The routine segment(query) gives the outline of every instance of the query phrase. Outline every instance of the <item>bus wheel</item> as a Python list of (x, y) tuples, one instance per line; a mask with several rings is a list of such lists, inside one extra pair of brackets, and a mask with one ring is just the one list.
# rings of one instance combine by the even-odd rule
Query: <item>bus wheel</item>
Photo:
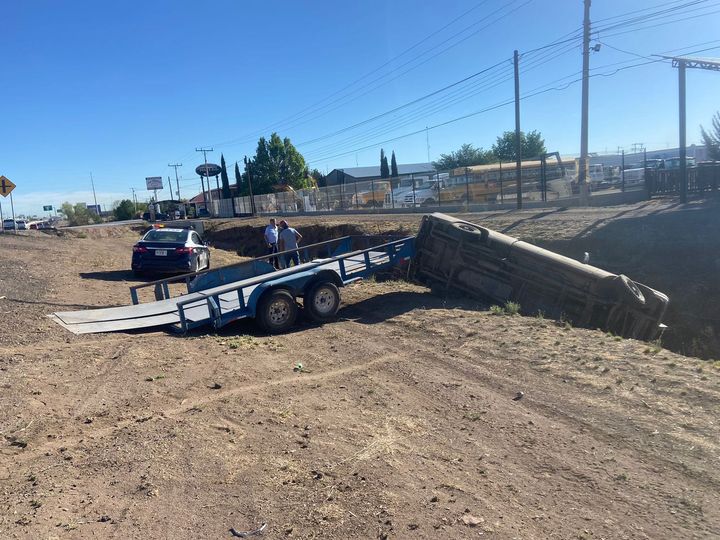
[(297, 318), (298, 308), (294, 296), (287, 291), (282, 289), (276, 289), (264, 294), (259, 304), (256, 315), (256, 319), (261, 328), (270, 333), (280, 333), (286, 331), (293, 326)]
[(337, 313), (340, 303), (340, 294), (336, 285), (330, 282), (321, 282), (312, 286), (304, 298), (304, 305), (310, 318), (317, 322), (324, 322), (333, 319)]

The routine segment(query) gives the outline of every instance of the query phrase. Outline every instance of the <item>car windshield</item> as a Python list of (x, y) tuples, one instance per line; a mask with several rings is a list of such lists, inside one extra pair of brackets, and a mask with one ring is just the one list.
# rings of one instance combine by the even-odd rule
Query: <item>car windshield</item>
[(153, 229), (147, 233), (142, 241), (163, 242), (184, 242), (187, 237), (187, 231), (179, 229)]

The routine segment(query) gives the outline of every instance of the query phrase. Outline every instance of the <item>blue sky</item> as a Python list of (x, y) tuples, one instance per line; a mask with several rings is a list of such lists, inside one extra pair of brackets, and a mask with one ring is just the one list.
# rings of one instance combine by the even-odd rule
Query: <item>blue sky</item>
[[(91, 203), (90, 171), (94, 178), (99, 202), (109, 207), (114, 200), (131, 197), (131, 186), (145, 200), (144, 177), (175, 175), (167, 164), (182, 161), (180, 193), (185, 198), (200, 190), (193, 168), (201, 162), (196, 146), (215, 146), (208, 158), (218, 163), (222, 151), (229, 165), (253, 153), (258, 136), (276, 130), (296, 143), (312, 168), (327, 169), (377, 163), (380, 143), (419, 130), (415, 135), (381, 144), (388, 153), (394, 149), (400, 163), (427, 161), (425, 128), (503, 103), (513, 97), (510, 60), (514, 49), (521, 51), (521, 92), (564, 86), (582, 69), (578, 38), (531, 53), (561, 37), (574, 38), (582, 23), (582, 0), (485, 0), (325, 2), (152, 1), (25, 1), (0, 3), (0, 19), (4, 21), (0, 110), (4, 135), (0, 151), (0, 172), (19, 185), (14, 192), (16, 212), (40, 213), (43, 204), (60, 205), (63, 201)], [(677, 141), (677, 72), (666, 63), (652, 63), (611, 74), (617, 69), (649, 61), (641, 57), (667, 51), (682, 52), (713, 48), (699, 55), (720, 57), (720, 1), (645, 1), (595, 0), (590, 16), (602, 30), (592, 36), (602, 47), (591, 55), (590, 122), (590, 151), (604, 152), (642, 142), (649, 148), (674, 147)], [(522, 129), (542, 131), (549, 149), (575, 155), (579, 151), (580, 83), (522, 100)], [(514, 128), (512, 104), (428, 131), (431, 160), (468, 142), (488, 148), (500, 132)], [(688, 142), (700, 142), (699, 130), (719, 108), (720, 73), (688, 71)], [(493, 66), (492, 70), (409, 107), (334, 136), (330, 135)], [(662, 19), (634, 19), (668, 8), (679, 8)]]

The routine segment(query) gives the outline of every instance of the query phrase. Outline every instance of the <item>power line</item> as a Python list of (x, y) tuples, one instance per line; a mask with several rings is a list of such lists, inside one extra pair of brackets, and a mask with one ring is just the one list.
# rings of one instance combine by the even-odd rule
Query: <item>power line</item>
[[(336, 106), (329, 109), (306, 120), (292, 124), (283, 129), (291, 129), (317, 119), (366, 95), (399, 78), (467, 40), (532, 2), (534, 0), (525, 0), (522, 4), (500, 15), (495, 19), (466, 36), (458, 40), (429, 57), (373, 87), (373, 84), (380, 81), (394, 72), (386, 73), (372, 80), (345, 96), (332, 100), (326, 105), (318, 109), (318, 111), (325, 109), (329, 106), (337, 104)], [(509, 4), (504, 5), (478, 21), (466, 27), (456, 34), (446, 39), (415, 57), (394, 68), (395, 71), (411, 64), (429, 52), (450, 41), (480, 23), (497, 14), (519, 0), (512, 0)], [(254, 140), (241, 138), (217, 144), (216, 146), (225, 146), (235, 144), (240, 144)], [(297, 120), (310, 116), (310, 112), (297, 116)], [(351, 97), (354, 93), (370, 88), (358, 95)], [(276, 128), (282, 124), (275, 124)]]
[[(275, 123), (274, 125), (281, 125), (286, 122), (294, 119), (299, 115), (307, 111), (315, 108), (329, 99), (341, 93), (384, 68), (403, 56), (421, 45), (451, 26), (456, 22), (488, 2), (488, 0), (483, 0), (464, 12), (439, 29), (433, 32), (389, 60), (348, 84), (302, 110), (286, 118)], [(259, 131), (260, 135), (268, 130), (272, 129), (272, 125)], [(218, 143), (217, 146), (223, 145), (227, 143)]]
[[(416, 135), (423, 132), (441, 127), (503, 107), (508, 105), (514, 103), (514, 99), (509, 99), (483, 109), (430, 126), (366, 146), (361, 148), (357, 148), (331, 156), (324, 156), (322, 160), (332, 159), (364, 150), (371, 149), (398, 140)], [(582, 80), (582, 76), (573, 80), (568, 82), (562, 86), (542, 89), (547, 84), (537, 88), (522, 96), (521, 100), (528, 99), (552, 91), (562, 91)], [(622, 71), (629, 69), (663, 61), (667, 61), (664, 59), (658, 59), (619, 68), (611, 73), (598, 73), (590, 74), (590, 78), (599, 76), (608, 77), (613, 76)], [(687, 53), (688, 54), (694, 54), (720, 48), (719, 46)]]
[(508, 60), (503, 60), (489, 67), (448, 85), (416, 99), (370, 118), (355, 124), (346, 127), (332, 133), (309, 140), (300, 142), (295, 146), (307, 145), (317, 141), (337, 135), (368, 123), (385, 116), (396, 112), (439, 94), (445, 91), (468, 81), (480, 75), (488, 72), (500, 66)]
[[(470, 86), (463, 89), (459, 89), (452, 95), (442, 97), (414, 112), (410, 113), (411, 116), (397, 125), (392, 125), (395, 120), (378, 127), (369, 132), (351, 137), (322, 148), (317, 148), (309, 152), (303, 152), (307, 157), (322, 154), (324, 150), (329, 149), (336, 152), (338, 144), (356, 144), (365, 140), (369, 140), (375, 136), (385, 134), (410, 124), (419, 117), (425, 117), (426, 113), (431, 114), (444, 110), (456, 103), (468, 99), (499, 85), (504, 82), (512, 79), (512, 70), (509, 65), (505, 73), (501, 73), (493, 79), (480, 85)], [(525, 71), (529, 71), (549, 62), (577, 47), (574, 44), (559, 51), (545, 52), (543, 56), (537, 58), (529, 64)], [(502, 65), (502, 61), (494, 66)], [(388, 125), (393, 126), (386, 130)]]
[[(466, 100), (512, 79), (512, 69), (508, 66), (509, 73), (505, 73), (483, 85), (479, 89), (475, 88), (469, 93), (461, 94), (451, 100), (443, 101), (445, 98), (427, 105), (422, 109), (412, 113), (398, 124), (391, 125), (396, 121), (386, 124), (373, 131), (352, 137), (312, 151), (303, 153), (310, 159), (323, 159), (317, 157), (329, 150), (333, 152), (337, 151), (337, 147), (349, 144), (357, 144), (371, 139), (376, 136), (383, 135), (408, 125), (421, 118), (425, 118), (432, 114), (442, 111), (459, 102)], [(538, 59), (530, 64), (532, 69), (549, 62), (567, 52), (562, 50), (544, 59)], [(576, 47), (572, 46), (570, 50)]]
[[(670, 8), (656, 11), (648, 14), (630, 18), (616, 22), (604, 25), (598, 25), (593, 27), (593, 32), (602, 32), (624, 27), (636, 23), (644, 23), (651, 22), (656, 19), (661, 19), (671, 17), (675, 17), (676, 12), (680, 11), (686, 8), (696, 6), (707, 3), (710, 0), (697, 0), (689, 2)], [(708, 8), (714, 6), (699, 6), (684, 12), (689, 13)]]

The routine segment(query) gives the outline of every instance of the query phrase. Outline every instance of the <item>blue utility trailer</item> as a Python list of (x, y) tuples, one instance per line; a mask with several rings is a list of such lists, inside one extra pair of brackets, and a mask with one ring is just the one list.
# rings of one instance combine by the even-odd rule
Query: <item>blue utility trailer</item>
[[(277, 271), (269, 261), (292, 251), (261, 257), (221, 268), (173, 277), (131, 287), (132, 305), (119, 307), (69, 312), (59, 312), (51, 315), (60, 325), (77, 334), (116, 331), (163, 326), (182, 333), (200, 326), (210, 325), (219, 328), (233, 321), (244, 318), (254, 318), (265, 331), (272, 333), (283, 332), (294, 325), (299, 309), (297, 299), (302, 298), (304, 311), (314, 320), (321, 322), (332, 319), (336, 314), (340, 304), (340, 287), (368, 277), (379, 271), (408, 262), (414, 254), (414, 236), (382, 242), (375, 237), (345, 237), (298, 248), (302, 264)], [(154, 302), (140, 302), (140, 291), (151, 287), (154, 293)], [(172, 294), (177, 284), (184, 284), (184, 290), (178, 296)], [(367, 245), (361, 249), (352, 249), (359, 243)]]

